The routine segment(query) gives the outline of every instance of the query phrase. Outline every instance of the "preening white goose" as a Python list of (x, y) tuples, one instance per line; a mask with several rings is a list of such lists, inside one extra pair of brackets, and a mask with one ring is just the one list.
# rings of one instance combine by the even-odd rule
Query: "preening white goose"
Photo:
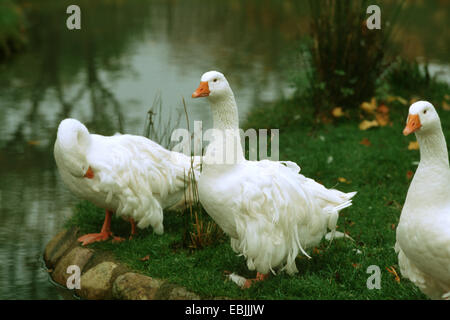
[(246, 288), (254, 281), (265, 279), (271, 270), (274, 274), (277, 268), (284, 269), (290, 274), (297, 272), (295, 260), (299, 253), (307, 255), (305, 250), (318, 244), (327, 232), (327, 228), (335, 231), (339, 210), (351, 205), (351, 199), (357, 192), (345, 193), (327, 188), (311, 179), (299, 174), (300, 169), (295, 163), (264, 160), (260, 161), (248, 161), (244, 157), (239, 136), (238, 110), (233, 93), (224, 75), (213, 70), (202, 75), (199, 88), (193, 93), (192, 98), (205, 97), (209, 100), (213, 116), (214, 133), (205, 153), (202, 171), (198, 184), (200, 202), (208, 213), (215, 221), (231, 238), (231, 247), (246, 258), (248, 269), (257, 271), (257, 278), (241, 282)]
[(410, 106), (407, 124), (403, 132), (406, 136), (414, 132), (420, 147), (420, 162), (409, 188), (396, 232), (396, 242), (395, 249), (398, 254), (399, 264), (402, 275), (410, 280), (421, 289), (423, 293), (433, 299), (450, 299), (450, 173), (448, 151), (439, 116), (431, 103), (424, 101), (419, 101)]
[[(163, 234), (163, 209), (184, 203), (184, 195), (185, 181), (191, 166), (191, 158), (183, 154), (167, 150), (158, 144), (142, 136), (116, 134), (112, 136), (104, 136), (90, 133), (84, 125), (75, 119), (65, 119), (59, 124), (54, 150), (54, 155), (59, 172), (65, 185), (79, 198), (85, 199), (106, 210), (105, 222), (100, 233), (86, 235), (78, 239), (84, 245), (94, 242), (106, 240), (113, 235), (110, 229), (111, 217), (113, 213), (130, 221), (132, 226), (131, 235), (135, 233), (135, 221), (140, 229), (152, 226), (155, 233)], [(200, 159), (196, 156), (194, 164), (195, 175), (199, 174)]]

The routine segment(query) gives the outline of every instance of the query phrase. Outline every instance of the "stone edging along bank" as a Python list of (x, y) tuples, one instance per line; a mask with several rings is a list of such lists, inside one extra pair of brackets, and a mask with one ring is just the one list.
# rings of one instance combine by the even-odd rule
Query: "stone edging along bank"
[(81, 298), (94, 300), (101, 299), (146, 300), (199, 300), (200, 296), (188, 291), (183, 287), (177, 286), (160, 279), (156, 279), (140, 274), (132, 272), (130, 269), (121, 263), (116, 261), (112, 255), (104, 252), (98, 251), (88, 248), (82, 247), (77, 240), (79, 236), (77, 228), (72, 228), (67, 230), (63, 230), (52, 239), (47, 245), (44, 252), (44, 260), (53, 280), (66, 288), (67, 279), (74, 273), (67, 273), (67, 268), (72, 265), (78, 266), (81, 272), (80, 285), (80, 289), (75, 289), (75, 293)]

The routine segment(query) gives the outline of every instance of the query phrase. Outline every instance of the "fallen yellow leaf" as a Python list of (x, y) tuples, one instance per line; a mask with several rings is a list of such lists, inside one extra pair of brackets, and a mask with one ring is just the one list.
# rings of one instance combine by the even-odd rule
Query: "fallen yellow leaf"
[(396, 99), (396, 97), (394, 96), (388, 96), (386, 100), (386, 102), (390, 103), (391, 102), (395, 101)]
[(391, 103), (389, 102), (397, 101), (404, 105), (407, 105), (408, 101), (405, 99), (401, 97), (397, 96), (389, 96), (386, 100), (386, 102)]
[(376, 120), (368, 121), (370, 120), (363, 120), (359, 125), (359, 129), (364, 131), (370, 128), (374, 127), (378, 127), (379, 125), (378, 121)]
[(411, 141), (408, 146), (408, 150), (419, 150), (419, 145), (418, 141)]
[(450, 104), (449, 104), (445, 101), (443, 101), (442, 104), (442, 108), (447, 111), (450, 111)]
[(390, 121), (389, 116), (387, 113), (377, 113), (376, 116), (376, 120), (380, 126), (384, 126), (388, 125)]
[(346, 179), (342, 177), (339, 177), (338, 180), (339, 182), (344, 183), (345, 183), (349, 184), (351, 182)]
[(370, 102), (363, 102), (359, 107), (368, 113), (374, 113), (377, 107), (376, 99), (374, 98), (372, 98)]
[(396, 96), (396, 100), (402, 104), (405, 105), (409, 104), (408, 103), (408, 101), (407, 100), (403, 98), (398, 96), (397, 98)]
[(337, 118), (344, 116), (344, 113), (341, 107), (335, 107), (332, 111), (332, 115)]

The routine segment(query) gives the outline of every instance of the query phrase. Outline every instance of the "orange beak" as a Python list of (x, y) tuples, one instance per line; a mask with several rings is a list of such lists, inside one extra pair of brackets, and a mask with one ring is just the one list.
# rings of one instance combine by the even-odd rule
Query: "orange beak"
[(209, 96), (210, 92), (208, 84), (208, 82), (201, 81), (199, 86), (196, 90), (192, 95), (192, 98), (196, 98)]
[(403, 131), (403, 133), (405, 136), (417, 131), (417, 130), (421, 128), (422, 125), (421, 124), (420, 119), (418, 114), (414, 115), (411, 115), (411, 113), (408, 117), (407, 124)]
[(84, 176), (85, 178), (92, 179), (94, 178), (94, 173), (91, 167), (89, 165), (89, 167)]

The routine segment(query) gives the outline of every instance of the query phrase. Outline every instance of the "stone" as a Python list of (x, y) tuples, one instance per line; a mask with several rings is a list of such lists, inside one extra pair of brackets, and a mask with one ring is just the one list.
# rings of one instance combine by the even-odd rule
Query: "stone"
[(135, 273), (129, 272), (119, 276), (115, 281), (113, 287), (113, 297), (117, 299), (130, 300), (154, 300), (159, 289), (164, 282), (163, 280), (154, 279), (150, 277)]
[(170, 293), (168, 299), (171, 300), (200, 300), (200, 297), (197, 295), (193, 293), (188, 291), (183, 287), (175, 287), (177, 288), (173, 288)]
[(62, 285), (66, 287), (67, 280), (71, 275), (71, 273), (67, 273), (67, 268), (72, 265), (78, 266), (81, 272), (83, 268), (92, 256), (93, 254), (93, 250), (85, 248), (79, 247), (77, 246), (72, 249), (57, 262), (56, 266), (52, 275), (53, 280)]
[(159, 288), (159, 289), (156, 295), (155, 296), (155, 300), (200, 300), (199, 296), (193, 293), (188, 291), (183, 287), (181, 287), (177, 285), (166, 282)]
[(118, 265), (113, 262), (106, 261), (99, 264), (93, 267), (84, 273), (81, 277), (81, 288), (77, 292), (81, 297), (87, 299), (92, 300), (96, 300), (109, 299), (112, 297), (111, 292), (113, 281), (114, 270)]
[(48, 268), (51, 269), (55, 267), (59, 259), (72, 247), (76, 244), (78, 228), (72, 228), (64, 230), (59, 233), (49, 242), (45, 248), (44, 255), (44, 260)]

